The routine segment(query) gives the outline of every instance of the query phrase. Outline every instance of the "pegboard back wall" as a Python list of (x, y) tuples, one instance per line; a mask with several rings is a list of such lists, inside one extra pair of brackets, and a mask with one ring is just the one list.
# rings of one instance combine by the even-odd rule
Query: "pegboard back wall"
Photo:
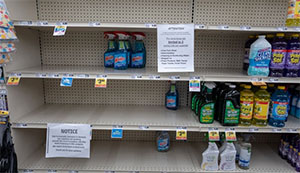
[[(131, 80), (133, 81), (121, 80), (108, 80), (107, 88), (95, 88), (94, 86), (95, 80), (74, 80), (72, 87), (60, 87), (60, 79), (45, 79), (44, 83), (45, 89), (45, 102), (48, 104), (92, 104), (115, 105), (165, 105), (165, 94), (169, 89), (170, 84), (166, 81), (139, 81)], [(188, 100), (188, 82), (176, 82), (179, 93), (180, 103), (181, 106), (187, 106)]]
[(194, 16), (193, 14), (194, 23), (200, 24), (221, 25), (234, 25), (267, 26), (284, 26), (287, 14), (288, 0), (195, 0), (194, 5)]
[[(103, 32), (78, 32), (68, 31), (64, 37), (53, 37), (51, 32), (43, 31), (40, 32), (41, 40), (42, 61), (44, 65), (57, 65), (61, 66), (65, 65), (72, 66), (103, 66), (103, 57), (107, 47), (107, 40), (104, 39)], [(248, 37), (249, 33), (239, 33), (241, 34), (226, 32), (212, 32), (207, 31), (203, 32), (196, 32), (195, 39), (195, 67), (204, 68), (241, 68), (244, 55), (244, 45)], [(151, 67), (157, 67), (157, 34), (150, 32), (146, 34), (145, 44), (147, 52), (147, 61), (146, 66)]]
[(37, 0), (38, 4), (38, 16), (39, 20), (56, 21), (79, 22), (92, 22), (117, 23), (191, 23), (192, 19), (192, 0)]

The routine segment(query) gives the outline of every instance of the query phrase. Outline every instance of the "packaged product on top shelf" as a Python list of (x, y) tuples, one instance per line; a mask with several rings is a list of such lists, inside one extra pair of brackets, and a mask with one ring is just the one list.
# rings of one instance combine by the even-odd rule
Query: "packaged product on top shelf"
[(157, 132), (156, 143), (157, 150), (160, 152), (167, 152), (170, 148), (170, 137), (168, 133), (169, 132), (163, 131), (159, 132)]
[(299, 71), (300, 67), (300, 47), (299, 34), (292, 34), (291, 38), (288, 42), (287, 50), (287, 54), (285, 66), (286, 70), (285, 71), (285, 76), (288, 77), (300, 77)]
[(285, 91), (285, 86), (278, 86), (277, 90), (272, 94), (272, 103), (271, 101), (272, 111), (270, 115), (269, 124), (269, 125), (277, 127), (284, 127), (285, 125), (285, 121), (288, 115), (288, 108), (289, 100), (287, 91)]
[(129, 34), (125, 32), (115, 31), (117, 32), (113, 32), (118, 36), (118, 48), (114, 55), (114, 68), (118, 70), (125, 70), (128, 68), (129, 64), (130, 55), (131, 55), (129, 47), (127, 46), (129, 46), (128, 42), (129, 44), (128, 38), (129, 40)]
[(259, 90), (255, 92), (254, 99), (254, 106), (253, 121), (253, 125), (260, 126), (267, 126), (268, 118), (269, 107), (270, 99), (270, 93), (266, 90), (267, 88), (267, 86), (261, 86)]
[(245, 85), (243, 90), (240, 93), (240, 108), (241, 106), (240, 115), (240, 125), (246, 126), (250, 126), (252, 123), (254, 98), (254, 93), (249, 89), (251, 89), (251, 85)]
[(218, 169), (218, 161), (219, 151), (217, 146), (215, 142), (210, 142), (208, 143), (208, 147), (202, 154), (202, 158), (201, 169), (205, 170), (206, 171), (217, 171)]
[(269, 66), (271, 58), (271, 44), (266, 40), (264, 35), (260, 35), (258, 39), (251, 45), (250, 51), (249, 62), (248, 75), (251, 76), (268, 76), (269, 74)]
[(252, 43), (256, 40), (254, 35), (250, 35), (248, 38), (247, 42), (245, 44), (245, 52), (243, 66), (243, 70), (247, 71), (249, 66), (249, 61), (250, 47)]
[(146, 63), (146, 49), (143, 41), (145, 37), (145, 34), (141, 32), (134, 32), (132, 34), (135, 40), (134, 47), (134, 51), (132, 52), (131, 61), (131, 67), (134, 68), (144, 68)]
[(176, 110), (178, 109), (179, 103), (179, 95), (178, 91), (176, 87), (176, 82), (174, 81), (172, 81), (170, 86), (170, 90), (166, 93), (165, 100), (165, 106), (167, 109)]
[(287, 42), (285, 41), (284, 34), (282, 33), (277, 33), (275, 38), (272, 42), (272, 53), (270, 65), (270, 76), (275, 77), (283, 77), (285, 65), (286, 60), (287, 46)]
[(300, 26), (300, 15), (299, 11), (300, 1), (298, 0), (289, 0), (288, 12), (287, 15), (286, 26), (291, 27), (295, 27)]
[(104, 37), (108, 39), (108, 48), (106, 52), (104, 54), (104, 66), (107, 67), (114, 67), (114, 56), (116, 52), (117, 48), (116, 38), (117, 36), (112, 32), (104, 32)]

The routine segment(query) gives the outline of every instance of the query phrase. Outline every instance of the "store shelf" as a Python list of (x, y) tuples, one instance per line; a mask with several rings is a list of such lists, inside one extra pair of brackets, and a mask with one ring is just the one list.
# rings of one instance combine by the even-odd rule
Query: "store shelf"
[(219, 131), (223, 132), (228, 128), (233, 128), (237, 132), (266, 133), (300, 133), (300, 120), (290, 116), (284, 128), (276, 128), (271, 126), (261, 127), (253, 127), (255, 126), (245, 127), (241, 126), (227, 127), (220, 125), (220, 123), (216, 121), (212, 124), (200, 124), (193, 112), (188, 107), (182, 107), (175, 111), (169, 110), (162, 106), (132, 106), (110, 105), (74, 105), (52, 104), (46, 104), (26, 115), (24, 115), (20, 118), (16, 120), (12, 120), (13, 126), (15, 128), (46, 128), (48, 123), (71, 123), (92, 124), (93, 129), (110, 130), (116, 126), (121, 126), (125, 130), (161, 130), (174, 131), (179, 127), (187, 128), (188, 131), (197, 131), (206, 132), (212, 128), (218, 129)]
[[(84, 23), (67, 23), (68, 29), (75, 30), (87, 31), (96, 30), (114, 30), (123, 29), (145, 31), (155, 31), (158, 26), (154, 23), (139, 24), (127, 23), (111, 23), (91, 22)], [(300, 32), (300, 27), (287, 27), (283, 26), (273, 27), (249, 26), (242, 26), (222, 25), (209, 25), (195, 24), (195, 31), (224, 31), (257, 32)], [(36, 21), (14, 21), (14, 27), (23, 27), (40, 30), (48, 30), (55, 29), (53, 28), (63, 22), (56, 22)]]
[[(200, 168), (201, 160), (201, 155), (207, 146), (207, 143), (172, 143), (170, 151), (166, 152), (157, 152), (155, 146), (155, 142), (126, 142), (114, 141), (107, 142), (93, 141), (91, 144), (91, 155), (90, 159), (69, 159), (65, 158), (47, 159), (45, 157), (45, 147), (43, 146), (37, 151), (33, 153), (25, 160), (21, 160), (19, 166), (19, 170), (30, 170), (42, 172), (46, 172), (50, 170), (58, 172), (68, 171), (91, 172), (109, 171), (126, 172), (132, 171), (147, 172), (205, 172)], [(254, 144), (252, 150), (252, 155), (250, 169), (248, 170), (242, 170), (238, 168), (235, 172), (295, 172), (292, 166), (278, 156), (277, 151), (277, 145), (259, 144)]]

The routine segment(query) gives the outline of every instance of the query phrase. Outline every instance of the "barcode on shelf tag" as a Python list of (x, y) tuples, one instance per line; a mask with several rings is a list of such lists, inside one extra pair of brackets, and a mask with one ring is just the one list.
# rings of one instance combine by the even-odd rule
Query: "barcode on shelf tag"
[(35, 171), (31, 170), (25, 169), (27, 170), (23, 170), (23, 173), (31, 173)]
[(59, 74), (50, 74), (52, 73), (48, 74), (48, 77), (51, 78), (58, 78), (59, 76)]
[(111, 138), (116, 138), (120, 139), (123, 138), (123, 129), (122, 128), (124, 127), (120, 126), (114, 126), (111, 132)]
[(42, 78), (46, 78), (47, 76), (47, 74), (45, 73), (38, 73), (37, 72), (36, 77)]
[(140, 74), (135, 74), (130, 77), (133, 79), (142, 79), (142, 75)]
[(280, 31), (284, 31), (288, 30), (288, 28), (283, 26), (284, 27), (277, 27), (277, 30)]
[(148, 130), (149, 128), (149, 126), (139, 126), (139, 129), (142, 130)]
[(149, 75), (149, 79), (154, 79), (155, 80), (160, 79), (160, 75)]
[(240, 26), (240, 29), (243, 30), (251, 30), (253, 28), (250, 26)]
[(258, 132), (260, 130), (257, 128), (249, 128), (249, 132)]
[(7, 85), (10, 86), (15, 86), (19, 85), (21, 77), (19, 76), (10, 76), (7, 81)]
[(169, 79), (172, 80), (180, 80), (180, 76), (169, 76)]
[(176, 132), (176, 140), (187, 140), (187, 128), (185, 127), (177, 127)]
[(23, 123), (16, 123), (15, 126), (16, 127), (22, 128), (23, 127), (27, 127), (27, 124)]
[(299, 130), (290, 128), (286, 130), (289, 132), (297, 132)]
[(195, 24), (195, 29), (205, 29), (205, 25), (203, 24)]
[(56, 173), (58, 171), (56, 170), (49, 170), (46, 172), (51, 173)]
[(33, 22), (31, 21), (20, 21), (16, 22), (16, 24), (21, 25), (25, 25), (25, 26), (29, 25), (33, 25)]
[(79, 78), (88, 78), (89, 76), (89, 74), (77, 74), (76, 77)]
[(95, 80), (95, 88), (107, 88), (107, 79), (106, 75), (101, 75), (103, 76), (97, 76), (97, 78)]
[(53, 37), (54, 36), (64, 36), (67, 30), (67, 25), (56, 25), (54, 29)]
[(73, 78), (71, 77), (62, 77), (61, 80), (60, 86), (65, 87), (72, 87)]
[(200, 77), (198, 78), (194, 78), (189, 80), (189, 91), (192, 92), (200, 92), (201, 90), (201, 82)]
[(271, 82), (275, 82), (279, 81), (279, 78), (269, 78), (270, 83)]
[(49, 25), (48, 21), (38, 21), (37, 24), (37, 26), (48, 26)]
[(263, 86), (267, 84), (263, 81), (263, 78), (251, 78), (251, 80), (250, 80), (252, 84), (252, 85), (257, 86)]
[(157, 24), (151, 23), (146, 23), (145, 26), (147, 28), (156, 28), (157, 26)]
[(217, 130), (209, 129), (208, 133), (209, 139), (209, 141), (219, 141), (220, 139), (219, 131)]
[(89, 26), (101, 26), (101, 23), (99, 22), (89, 22)]
[(273, 128), (272, 131), (275, 132), (281, 132), (283, 130), (279, 128)]
[(64, 77), (74, 77), (74, 74), (65, 74), (61, 75)]
[(222, 30), (226, 30), (230, 28), (229, 27), (228, 25), (221, 25), (217, 27)]
[(235, 130), (230, 129), (226, 129), (225, 131), (225, 135), (226, 141), (236, 141), (236, 134)]

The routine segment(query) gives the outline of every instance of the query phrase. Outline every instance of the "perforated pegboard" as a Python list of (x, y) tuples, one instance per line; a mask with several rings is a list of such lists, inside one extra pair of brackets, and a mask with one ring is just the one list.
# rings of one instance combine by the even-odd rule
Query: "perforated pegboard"
[(194, 5), (194, 23), (202, 24), (219, 25), (236, 25), (265, 26), (284, 26), (287, 14), (288, 0), (195, 0)]
[(38, 14), (40, 20), (57, 21), (79, 22), (96, 21), (110, 23), (191, 23), (192, 17), (192, 0), (100, 0), (102, 1), (96, 0), (38, 0)]
[[(60, 80), (56, 79), (45, 79), (45, 102), (50, 104), (54, 103), (61, 104), (95, 104), (118, 105), (164, 105), (165, 101), (165, 94), (169, 89), (169, 83), (166, 81), (139, 81), (131, 80), (133, 81), (123, 80), (108, 80), (108, 85), (106, 89), (100, 88), (94, 88), (95, 80), (73, 80), (73, 87), (60, 87)], [(188, 101), (188, 82), (177, 82), (177, 87), (179, 92), (180, 100), (180, 105), (186, 106)]]
[[(40, 33), (41, 39), (41, 43), (42, 61), (44, 65), (58, 65), (97, 66), (103, 66), (104, 62), (103, 56), (105, 51), (107, 50), (107, 39), (104, 39), (103, 32), (76, 32), (68, 31), (64, 37), (53, 37), (53, 32), (41, 31)], [(144, 41), (146, 48), (147, 57), (147, 61), (146, 65), (154, 67), (157, 66), (157, 44), (156, 33), (146, 33), (146, 37)]]

